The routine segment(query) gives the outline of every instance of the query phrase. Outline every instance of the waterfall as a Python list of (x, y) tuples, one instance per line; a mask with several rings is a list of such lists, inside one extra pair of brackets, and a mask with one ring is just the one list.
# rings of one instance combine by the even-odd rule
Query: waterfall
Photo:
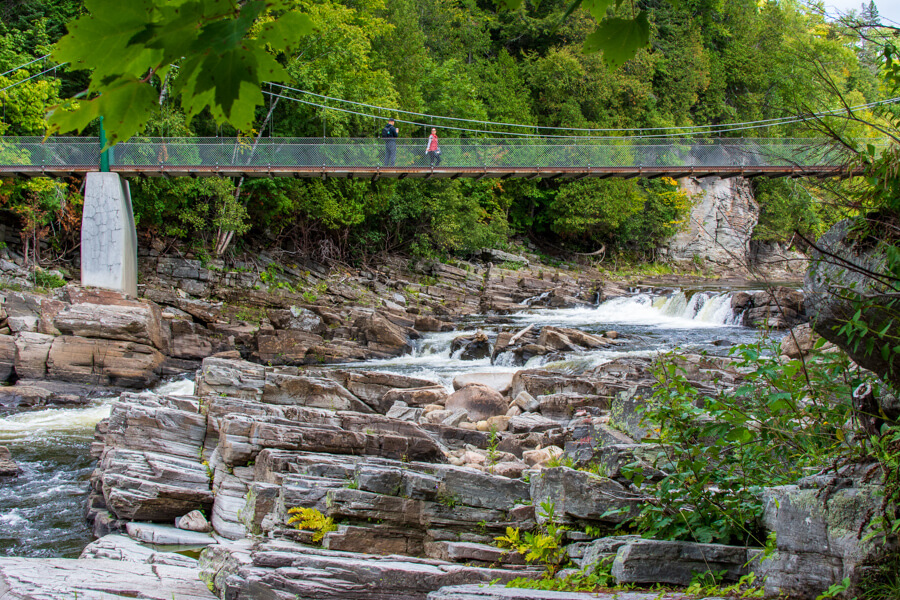
[(740, 326), (740, 317), (734, 313), (731, 307), (732, 292), (696, 292), (689, 296), (681, 291), (664, 296), (655, 296), (645, 293), (640, 293), (632, 296), (616, 298), (603, 303), (596, 309), (604, 321), (637, 324), (684, 327)]

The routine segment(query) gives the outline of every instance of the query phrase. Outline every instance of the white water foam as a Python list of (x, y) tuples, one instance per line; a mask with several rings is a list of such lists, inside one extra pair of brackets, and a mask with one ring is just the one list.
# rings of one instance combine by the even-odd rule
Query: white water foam
[(31, 439), (39, 439), (55, 433), (77, 433), (90, 434), (98, 422), (109, 416), (110, 408), (109, 404), (103, 404), (74, 409), (70, 408), (54, 408), (16, 414), (0, 418), (0, 442), (10, 442)]
[(166, 395), (189, 396), (194, 395), (196, 387), (195, 381), (192, 379), (183, 379), (162, 384), (153, 390), (156, 393), (160, 395)]
[(515, 319), (526, 323), (559, 324), (573, 327), (601, 325), (634, 325), (665, 329), (698, 329), (737, 325), (737, 318), (731, 308), (731, 292), (696, 292), (690, 299), (680, 291), (667, 296), (654, 296), (643, 294), (611, 299), (594, 308), (582, 308), (551, 310), (513, 315)]

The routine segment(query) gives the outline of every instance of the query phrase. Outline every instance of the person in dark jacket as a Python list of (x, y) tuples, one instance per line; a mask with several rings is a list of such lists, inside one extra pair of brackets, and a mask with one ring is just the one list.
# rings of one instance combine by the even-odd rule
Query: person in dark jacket
[(426, 155), (429, 157), (431, 166), (439, 166), (441, 158), (438, 138), (436, 129), (432, 128), (431, 132), (426, 145)]
[(395, 120), (390, 118), (387, 125), (382, 129), (381, 136), (385, 141), (385, 166), (394, 166), (396, 155), (396, 141), (400, 132), (396, 126), (395, 128)]

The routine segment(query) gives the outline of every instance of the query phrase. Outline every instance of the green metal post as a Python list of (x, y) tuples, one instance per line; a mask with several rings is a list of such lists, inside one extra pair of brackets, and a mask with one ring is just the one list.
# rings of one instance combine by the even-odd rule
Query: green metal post
[[(103, 150), (100, 155), (100, 163), (99, 167), (101, 172), (110, 172), (110, 158), (111, 150)], [(105, 148), (107, 141), (105, 130), (103, 124), (104, 119), (102, 115), (99, 120), (99, 142), (101, 149)]]

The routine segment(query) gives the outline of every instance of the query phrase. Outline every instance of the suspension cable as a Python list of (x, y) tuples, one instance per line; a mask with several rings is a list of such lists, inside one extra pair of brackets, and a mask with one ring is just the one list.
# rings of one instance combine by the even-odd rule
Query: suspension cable
[[(627, 137), (631, 139), (666, 139), (666, 138), (716, 134), (765, 128), (773, 126), (772, 124), (754, 124), (750, 122), (746, 125), (738, 123), (734, 125), (744, 125), (708, 131), (710, 130), (664, 134), (657, 134), (630, 136), (597, 136), (574, 135), (547, 135), (526, 133), (504, 132), (449, 126), (442, 126), (442, 129), (446, 129), (471, 133), (515, 136), (525, 138), (572, 139), (576, 138), (613, 139), (621, 137)], [(266, 94), (315, 107), (351, 114), (364, 117), (383, 118), (376, 115), (343, 108), (333, 107), (272, 92), (265, 91)], [(837, 110), (824, 113), (816, 113), (806, 116), (791, 117), (776, 124), (780, 125), (804, 122)], [(429, 126), (424, 123), (402, 119), (395, 119), (399, 122), (417, 126)], [(880, 104), (891, 104), (900, 102), (900, 97), (877, 102)], [(640, 129), (623, 129), (621, 130), (611, 130), (617, 132), (640, 131)], [(850, 107), (854, 109), (859, 107)]]
[(68, 63), (60, 63), (43, 71), (31, 76), (27, 78), (16, 82), (5, 87), (0, 90), (2, 92), (12, 88), (44, 74), (51, 71), (55, 70), (61, 66), (62, 66)]
[[(798, 115), (753, 121), (706, 125), (636, 128), (582, 128), (528, 125), (522, 124), (487, 121), (429, 114), (403, 110), (333, 97), (272, 82), (272, 85), (291, 91), (338, 102), (379, 110), (405, 114), (421, 117), (442, 119), (487, 125), (531, 129), (567, 131), (595, 132), (602, 133), (685, 130), (712, 129), (727, 127), (741, 127), (746, 125), (769, 124), (775, 125), (797, 122), (796, 119), (805, 120), (812, 118), (843, 112), (847, 108), (838, 108), (807, 115)], [(849, 110), (861, 110), (898, 102), (900, 98), (897, 97), (849, 107)]]
[(0, 73), (0, 77), (4, 76), (17, 70), (21, 69), (30, 65), (34, 63), (48, 58), (51, 54), (47, 54), (22, 65), (13, 68), (1, 74)]

